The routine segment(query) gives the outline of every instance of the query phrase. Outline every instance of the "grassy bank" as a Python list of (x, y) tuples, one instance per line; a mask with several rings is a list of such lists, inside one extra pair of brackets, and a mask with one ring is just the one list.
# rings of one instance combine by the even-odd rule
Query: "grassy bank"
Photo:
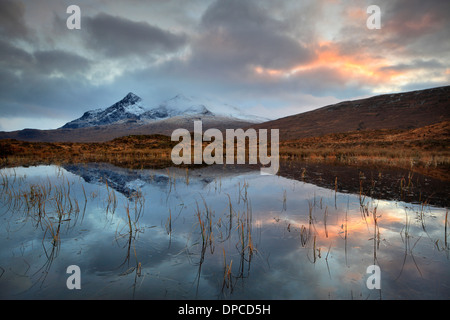
[(175, 143), (170, 140), (170, 137), (162, 135), (151, 135), (147, 136), (129, 136), (115, 139), (111, 141), (102, 143), (62, 143), (30, 142), (14, 140), (0, 140), (0, 158), (2, 167), (11, 166), (27, 166), (45, 164), (85, 163), (92, 162), (104, 162), (113, 164), (119, 166), (132, 168), (151, 167), (164, 167), (171, 164), (170, 152)]
[[(281, 161), (301, 161), (335, 163), (352, 166), (357, 165), (372, 165), (403, 168), (444, 180), (450, 180), (450, 121), (417, 129), (403, 130), (378, 130), (347, 132), (280, 142), (280, 155)], [(106, 162), (119, 166), (131, 168), (148, 168), (172, 166), (171, 151), (177, 142), (170, 141), (170, 137), (162, 135), (143, 135), (141, 136), (129, 136), (102, 143), (57, 143), (29, 142), (13, 140), (0, 140), (0, 163), (2, 167), (11, 166), (68, 163)], [(224, 145), (224, 158), (226, 149)], [(205, 146), (210, 142), (204, 142)]]
[(294, 160), (336, 163), (347, 165), (372, 165), (402, 168), (450, 181), (450, 121), (437, 124), (417, 129), (403, 130), (376, 130), (331, 134), (319, 137), (314, 137), (280, 142), (280, 157), (286, 161)]

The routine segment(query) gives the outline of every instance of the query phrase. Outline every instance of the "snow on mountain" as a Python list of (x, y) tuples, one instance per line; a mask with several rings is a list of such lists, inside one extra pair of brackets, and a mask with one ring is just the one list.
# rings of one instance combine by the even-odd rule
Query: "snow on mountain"
[(155, 119), (165, 119), (177, 116), (201, 115), (206, 116), (213, 116), (214, 114), (208, 110), (206, 106), (202, 104), (187, 98), (181, 95), (176, 95), (176, 96), (159, 104), (158, 106), (148, 111), (143, 114), (142, 120)]
[(112, 124), (134, 121), (143, 124), (175, 117), (188, 117), (192, 116), (199, 117), (217, 117), (242, 120), (255, 123), (267, 121), (268, 119), (246, 114), (236, 107), (226, 104), (215, 102), (210, 100), (193, 97), (189, 97), (179, 94), (170, 99), (163, 101), (157, 106), (151, 109), (146, 109), (143, 104), (141, 98), (130, 92), (120, 101), (105, 109), (96, 109), (85, 112), (81, 117), (65, 124), (62, 128), (78, 128)]
[(82, 117), (67, 123), (62, 128), (78, 128), (94, 126), (111, 124), (130, 119), (139, 120), (141, 114), (142, 114), (146, 111), (142, 105), (142, 99), (136, 95), (130, 92), (122, 100), (105, 109), (97, 109), (85, 112)]
[(179, 94), (174, 97), (161, 103), (159, 107), (167, 110), (172, 116), (177, 115), (199, 114), (208, 115), (213, 115), (222, 117), (235, 118), (257, 123), (267, 121), (268, 119), (244, 113), (243, 111), (236, 107), (228, 104), (215, 101), (209, 99), (183, 95)]
[[(107, 183), (109, 187), (121, 193), (127, 197), (132, 196), (135, 192), (139, 192), (150, 186), (155, 187), (166, 192), (174, 178), (181, 180), (185, 179), (186, 175), (185, 169), (181, 168), (172, 168), (169, 175), (167, 169), (139, 169), (121, 168), (110, 164), (102, 163), (89, 163), (85, 164), (65, 164), (61, 166), (70, 173), (80, 176), (85, 181), (92, 184), (103, 185)], [(218, 175), (223, 178), (229, 177), (231, 178), (240, 175), (245, 175), (254, 173), (254, 169), (246, 167), (234, 168), (230, 170), (212, 166), (208, 167), (204, 167), (189, 171), (189, 189), (186, 184), (186, 190), (191, 194), (189, 191), (193, 185), (200, 189), (206, 188), (209, 184), (213, 183)], [(177, 192), (176, 198), (179, 196), (180, 191), (183, 192), (181, 187)]]

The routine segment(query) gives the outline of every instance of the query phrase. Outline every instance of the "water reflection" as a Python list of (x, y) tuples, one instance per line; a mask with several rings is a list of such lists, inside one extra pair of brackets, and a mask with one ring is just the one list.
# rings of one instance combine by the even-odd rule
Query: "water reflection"
[[(53, 166), (7, 169), (1, 171), (1, 202), (0, 297), (4, 299), (194, 299), (446, 299), (450, 298), (450, 287), (448, 229), (448, 213), (446, 209), (428, 205), (376, 199), (363, 193), (349, 194), (278, 176), (260, 176), (259, 171), (246, 168), (207, 167), (200, 169), (129, 170), (101, 164)], [(81, 268), (81, 290), (69, 290), (66, 286), (66, 268), (73, 263)], [(366, 285), (367, 267), (374, 264), (381, 268), (381, 290), (369, 290)]]
[(367, 195), (379, 199), (410, 202), (420, 204), (426, 202), (429, 204), (442, 207), (446, 207), (450, 206), (450, 185), (447, 180), (428, 176), (407, 169), (376, 165), (368, 166), (370, 165), (347, 166), (343, 164), (300, 161), (280, 162), (280, 170), (279, 174), (284, 177), (310, 183), (327, 188), (346, 193), (353, 193), (358, 194), (362, 192)]

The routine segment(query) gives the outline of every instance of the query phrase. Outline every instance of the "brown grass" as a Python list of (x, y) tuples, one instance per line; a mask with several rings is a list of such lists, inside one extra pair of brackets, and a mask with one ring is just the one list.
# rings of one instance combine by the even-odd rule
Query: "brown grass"
[(57, 164), (99, 162), (106, 162), (119, 166), (133, 168), (164, 167), (171, 164), (171, 160), (170, 156), (171, 150), (176, 143), (171, 141), (169, 137), (161, 135), (152, 135), (148, 136), (129, 136), (115, 139), (109, 142), (97, 143), (82, 143), (56, 142), (52, 143), (40, 142), (30, 142), (14, 140), (0, 140), (0, 167), (24, 165)]
[(280, 156), (282, 160), (295, 160), (339, 163), (349, 165), (362, 165), (373, 164), (408, 169), (420, 173), (437, 177), (444, 180), (450, 180), (450, 122), (447, 121), (417, 129), (405, 130), (382, 130), (360, 131), (325, 135), (320, 137), (314, 137), (280, 142)]
[[(371, 130), (329, 134), (323, 136), (284, 141), (280, 141), (280, 161), (300, 160), (304, 161), (337, 163), (347, 165), (368, 165), (372, 164), (406, 169), (445, 180), (450, 180), (450, 121), (445, 121), (440, 123), (416, 129), (402, 130)], [(173, 166), (171, 159), (171, 150), (178, 142), (171, 141), (170, 137), (162, 135), (137, 135), (118, 138), (108, 142), (98, 143), (60, 143), (30, 142), (14, 140), (0, 140), (0, 167), (24, 165), (106, 162), (119, 166), (137, 169)], [(224, 144), (224, 163), (226, 154), (226, 149)], [(267, 150), (270, 151), (270, 143)], [(208, 142), (202, 144), (206, 146)]]

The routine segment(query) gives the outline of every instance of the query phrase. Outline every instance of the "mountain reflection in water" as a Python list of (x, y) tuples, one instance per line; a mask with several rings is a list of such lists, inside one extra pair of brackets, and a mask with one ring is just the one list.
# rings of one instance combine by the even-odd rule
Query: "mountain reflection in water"
[[(398, 200), (384, 200), (365, 193), (341, 192), (339, 188), (326, 188), (302, 181), (279, 176), (262, 176), (257, 168), (213, 166), (196, 169), (131, 170), (103, 164), (86, 164), (5, 169), (1, 170), (1, 202), (0, 297), (4, 299), (117, 299), (421, 299), (450, 299), (449, 225), (447, 209), (427, 203), (410, 203)], [(381, 290), (371, 290), (366, 287), (367, 266), (377, 264), (381, 271)], [(81, 290), (68, 290), (66, 267), (77, 264), (81, 270)]]

